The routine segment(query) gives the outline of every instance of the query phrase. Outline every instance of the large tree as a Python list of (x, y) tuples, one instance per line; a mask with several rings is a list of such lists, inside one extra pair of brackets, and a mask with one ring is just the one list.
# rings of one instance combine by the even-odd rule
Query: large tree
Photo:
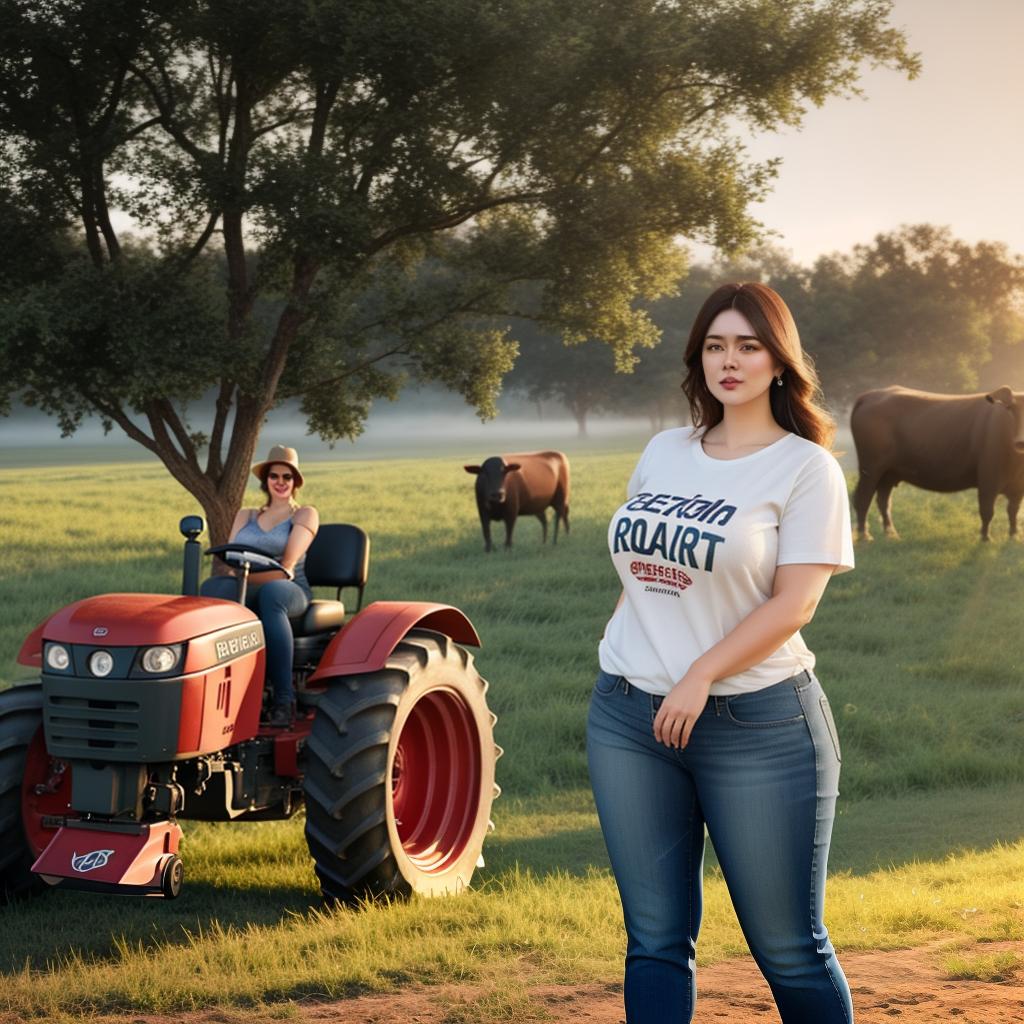
[[(215, 540), (222, 540), (242, 497), (260, 426), (275, 404), (298, 397), (311, 429), (330, 439), (357, 434), (374, 396), (393, 393), (403, 371), (445, 383), (487, 415), (516, 349), (504, 325), (511, 314), (534, 318), (574, 342), (589, 336), (610, 344), (621, 359), (657, 335), (635, 300), (661, 295), (681, 274), (677, 236), (701, 238), (724, 250), (742, 247), (758, 234), (747, 206), (767, 191), (777, 165), (750, 161), (735, 133), (748, 124), (762, 130), (799, 123), (806, 104), (854, 91), (863, 61), (917, 72), (902, 35), (888, 25), (890, 0), (392, 0), (1, 0), (0, 67), (0, 399), (19, 397), (57, 416), (66, 432), (93, 413), (150, 449), (203, 505)], [(213, 395), (212, 423), (200, 431), (193, 409), (203, 395)], [(138, 239), (119, 237), (115, 209), (133, 217)], [(531, 308), (517, 308), (522, 294), (538, 296)]]

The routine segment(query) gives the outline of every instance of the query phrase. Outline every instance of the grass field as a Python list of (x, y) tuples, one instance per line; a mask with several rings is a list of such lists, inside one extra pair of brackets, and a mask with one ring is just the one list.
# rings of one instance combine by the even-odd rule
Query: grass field
[[(323, 913), (298, 822), (185, 826), (186, 889), (175, 903), (108, 899), (64, 892), (0, 911), (0, 1008), (24, 1017), (243, 1005), (280, 1017), (295, 998), (395, 987), (409, 981), (481, 981), (500, 991), (522, 977), (567, 981), (616, 978), (621, 970), (621, 919), (587, 783), (582, 729), (600, 634), (618, 593), (604, 544), (607, 519), (618, 503), (636, 454), (592, 451), (573, 458), (572, 537), (556, 548), (540, 546), (537, 522), (520, 522), (513, 551), (484, 555), (464, 458), (315, 463), (309, 467), (305, 497), (319, 507), (323, 521), (355, 521), (370, 531), (373, 549), (368, 597), (443, 600), (465, 609), (484, 638), (477, 665), (491, 683), (489, 701), (499, 716), (496, 739), (508, 751), (497, 767), (504, 790), (475, 890), (463, 898)], [(843, 746), (842, 793), (833, 844), (826, 920), (837, 949), (891, 948), (943, 934), (978, 939), (1024, 939), (1024, 686), (1021, 682), (1020, 606), (1024, 595), (1024, 547), (1008, 543), (1002, 519), (989, 546), (978, 544), (973, 494), (939, 496), (900, 487), (894, 499), (902, 539), (859, 546), (857, 571), (834, 579), (805, 637), (818, 655), (817, 671), (832, 702)], [(0, 680), (27, 674), (13, 663), (22, 638), (55, 607), (107, 590), (172, 591), (180, 584), (179, 516), (198, 510), (158, 466), (136, 463), (0, 470), (0, 529), (6, 556), (0, 570)], [(745, 950), (709, 845), (707, 907), (698, 956), (703, 964)], [(532, 1019), (499, 1000), (478, 1008), (478, 1019)], [(948, 971), (1013, 971), (1010, 963), (974, 964), (950, 956)]]

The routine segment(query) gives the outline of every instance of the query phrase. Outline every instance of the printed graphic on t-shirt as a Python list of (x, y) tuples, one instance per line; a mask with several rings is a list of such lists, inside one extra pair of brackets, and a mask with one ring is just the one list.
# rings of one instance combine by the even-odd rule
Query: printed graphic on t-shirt
[[(623, 506), (613, 526), (612, 537), (612, 554), (626, 552), (651, 558), (657, 554), (662, 562), (631, 560), (629, 569), (635, 579), (646, 584), (645, 591), (676, 597), (694, 582), (684, 569), (713, 572), (716, 548), (727, 538), (708, 527), (727, 525), (738, 509), (723, 498), (709, 499), (699, 493), (691, 497), (642, 491)], [(642, 512), (647, 516), (629, 516), (627, 512)], [(661, 522), (648, 518), (653, 514), (662, 517)], [(680, 518), (702, 526), (679, 523)]]

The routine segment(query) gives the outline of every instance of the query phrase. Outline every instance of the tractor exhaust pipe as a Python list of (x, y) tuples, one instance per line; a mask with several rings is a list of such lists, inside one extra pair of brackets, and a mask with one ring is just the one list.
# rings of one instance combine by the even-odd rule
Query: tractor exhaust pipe
[(202, 552), (200, 544), (197, 539), (205, 530), (206, 525), (203, 517), (196, 515), (192, 515), (182, 518), (179, 524), (180, 531), (186, 539), (184, 550), (182, 586), (182, 595), (187, 596), (198, 596)]

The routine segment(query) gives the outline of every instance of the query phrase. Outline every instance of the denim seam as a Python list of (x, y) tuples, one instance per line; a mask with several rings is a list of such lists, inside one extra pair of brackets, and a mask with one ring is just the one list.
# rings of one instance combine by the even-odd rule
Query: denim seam
[[(692, 862), (693, 847), (692, 842), (692, 835), (694, 812), (697, 801), (696, 793), (690, 804), (690, 815), (688, 825), (688, 832), (691, 838), (687, 845), (687, 896), (688, 900), (687, 939), (688, 945), (693, 935), (693, 902), (694, 866)], [(692, 1018), (694, 998), (696, 990), (696, 941), (694, 941), (694, 965), (693, 974), (689, 973), (689, 962), (687, 966), (687, 972), (690, 976), (689, 1009)]]
[(727, 718), (731, 723), (744, 728), (769, 728), (790, 725), (800, 721), (805, 720), (806, 716), (802, 713), (796, 716), (782, 720), (762, 722), (746, 722), (736, 718), (733, 714), (728, 702), (726, 704), (726, 714)]
[(843, 1013), (844, 1020), (851, 1024), (850, 1019), (846, 1011), (845, 1003), (837, 985), (829, 962), (826, 959), (825, 964), (826, 972), (835, 992), (841, 1009)]
[[(809, 905), (811, 932), (813, 938), (816, 924), (815, 903), (816, 880), (820, 867), (819, 861), (820, 811), (823, 798), (819, 792), (821, 767), (819, 753), (819, 745), (816, 741), (805, 712), (805, 718), (815, 757), (815, 820), (810, 881)], [(824, 965), (831, 984), (836, 995), (845, 1020), (850, 1024), (843, 998), (839, 990), (827, 959), (824, 959)], [(809, 683), (804, 687), (795, 687), (802, 706), (804, 706), (801, 693), (813, 684)]]

